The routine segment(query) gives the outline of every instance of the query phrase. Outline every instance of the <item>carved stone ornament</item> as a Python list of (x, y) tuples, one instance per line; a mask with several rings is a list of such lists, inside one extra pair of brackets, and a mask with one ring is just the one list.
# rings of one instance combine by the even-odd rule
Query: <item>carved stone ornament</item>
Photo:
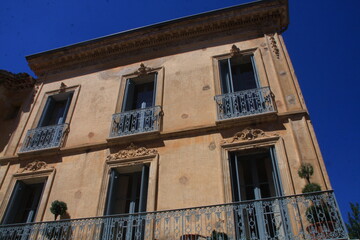
[(67, 86), (67, 85), (62, 82), (61, 83), (59, 90), (59, 93), (65, 92), (65, 90)]
[(237, 55), (240, 55), (240, 50), (236, 45), (232, 45), (232, 47), (230, 51), (231, 58), (232, 57), (233, 57)]
[(146, 75), (153, 71), (153, 68), (147, 67), (142, 63), (141, 63), (139, 68), (137, 68), (139, 69), (132, 74), (136, 75), (141, 76), (143, 75)]
[[(246, 128), (239, 132), (238, 132), (232, 137), (231, 138), (222, 140), (221, 144), (226, 144), (231, 143), (248, 140), (253, 140), (259, 138), (265, 137), (269, 137), (263, 130), (259, 129)], [(274, 134), (274, 136), (278, 136), (278, 134)]]
[(45, 169), (48, 169), (47, 164), (45, 162), (41, 161), (35, 161), (33, 162), (32, 162), (28, 164), (22, 169), (19, 170), (18, 173), (31, 172), (37, 171)]
[(118, 152), (107, 156), (106, 161), (112, 161), (126, 159), (140, 157), (144, 156), (155, 155), (158, 153), (156, 149), (148, 149), (144, 147), (138, 147), (132, 143), (124, 150), (121, 150)]
[(273, 34), (271, 34), (270, 36), (269, 34), (269, 38), (270, 46), (277, 59), (280, 59), (280, 51), (277, 45), (276, 39), (275, 38)]

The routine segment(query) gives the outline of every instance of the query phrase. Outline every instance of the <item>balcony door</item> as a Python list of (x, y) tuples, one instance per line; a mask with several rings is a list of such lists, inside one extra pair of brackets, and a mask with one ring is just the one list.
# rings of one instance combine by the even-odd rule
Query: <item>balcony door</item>
[(260, 86), (257, 75), (255, 63), (253, 55), (243, 55), (237, 56), (231, 58), (225, 59), (219, 61), (222, 92), (223, 94), (230, 93), (252, 89), (259, 88)]
[(135, 78), (127, 79), (124, 97), (122, 108), (122, 112), (124, 112), (139, 109), (147, 108), (155, 106), (156, 77), (156, 73), (153, 73)]
[(123, 236), (119, 239), (128, 240), (134, 239), (135, 234), (138, 236), (144, 233), (145, 221), (139, 219), (139, 215), (135, 214), (146, 211), (148, 187), (149, 171), (149, 167), (146, 165), (139, 165), (131, 168), (111, 169), (108, 191), (105, 211), (105, 215), (126, 214), (131, 214), (124, 217), (126, 221), (121, 220), (111, 227), (112, 228), (108, 233), (115, 239), (116, 237)]
[(258, 152), (248, 153), (236, 152), (231, 154), (230, 161), (232, 183), (233, 201), (254, 201), (246, 205), (246, 209), (236, 215), (239, 217), (235, 220), (240, 221), (238, 226), (243, 226), (238, 229), (238, 234), (242, 237), (253, 239), (254, 236), (259, 237), (255, 239), (271, 239), (282, 236), (284, 231), (280, 229), (282, 225), (282, 209), (276, 200), (266, 201), (260, 201), (265, 198), (276, 197), (282, 196), (282, 187), (277, 169), (277, 165), (275, 157), (274, 148), (266, 149)]
[(71, 102), (73, 96), (73, 92), (69, 92), (65, 93), (62, 93), (50, 96), (48, 98), (46, 102), (45, 106), (38, 124), (38, 127), (42, 127), (54, 125), (59, 125), (65, 123), (66, 118)]
[(33, 222), (37, 213), (42, 194), (44, 188), (45, 182), (35, 183), (26, 183), (22, 181), (18, 180), (16, 183), (9, 202), (4, 216), (2, 221), (2, 225), (3, 224), (28, 223)]

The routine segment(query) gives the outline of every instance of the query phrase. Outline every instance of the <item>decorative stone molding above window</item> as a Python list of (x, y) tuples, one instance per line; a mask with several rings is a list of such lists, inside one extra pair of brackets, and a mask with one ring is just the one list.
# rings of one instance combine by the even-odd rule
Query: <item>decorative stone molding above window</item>
[(150, 73), (156, 70), (153, 68), (147, 67), (142, 63), (141, 63), (139, 68), (137, 69), (139, 70), (137, 70), (130, 75), (133, 75), (140, 76), (149, 74)]
[(226, 139), (222, 140), (221, 143), (222, 145), (245, 141), (253, 140), (261, 138), (270, 137), (276, 137), (280, 136), (276, 133), (271, 135), (264, 132), (263, 130), (259, 129), (253, 129), (248, 127), (239, 132), (236, 133), (233, 137)]
[(241, 53), (241, 51), (236, 45), (232, 45), (232, 47), (230, 51), (230, 56), (232, 57), (238, 55), (242, 54)]
[(37, 160), (27, 164), (24, 168), (18, 170), (17, 173), (22, 173), (33, 172), (43, 170), (53, 170), (53, 167), (48, 167), (46, 163), (45, 162)]
[(158, 153), (156, 149), (148, 149), (145, 147), (139, 147), (131, 143), (126, 149), (118, 151), (117, 153), (111, 154), (107, 156), (106, 160), (107, 162), (112, 161), (122, 160), (125, 159), (143, 157), (154, 156)]

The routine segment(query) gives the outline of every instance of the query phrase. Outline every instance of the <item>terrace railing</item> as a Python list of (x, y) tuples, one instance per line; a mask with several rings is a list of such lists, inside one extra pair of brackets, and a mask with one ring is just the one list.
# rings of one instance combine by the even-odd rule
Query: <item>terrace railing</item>
[(40, 127), (28, 130), (21, 149), (20, 148), (20, 153), (22, 153), (45, 149), (58, 148), (62, 146), (64, 139), (68, 129), (68, 124), (64, 123), (66, 124), (52, 125), (53, 126)]
[(242, 239), (251, 240), (284, 239), (288, 240), (349, 239), (332, 190), (315, 193), (272, 198), (250, 201), (174, 210), (122, 215), (118, 215), (48, 222), (8, 225), (0, 226), (0, 240), (25, 239), (39, 239), (66, 240), (70, 239), (107, 240), (194, 240), (198, 239), (215, 240), (229, 240)]
[(217, 105), (217, 112), (218, 120), (223, 120), (242, 117), (261, 114), (276, 112), (276, 108), (274, 102), (272, 93), (269, 87), (263, 87), (261, 88), (251, 89), (237, 92), (224, 94), (215, 96), (215, 100)]
[(159, 131), (160, 127), (160, 120), (161, 106), (156, 106), (134, 110), (113, 114), (112, 118), (112, 122), (111, 129), (109, 137), (112, 138), (142, 133), (152, 132)]

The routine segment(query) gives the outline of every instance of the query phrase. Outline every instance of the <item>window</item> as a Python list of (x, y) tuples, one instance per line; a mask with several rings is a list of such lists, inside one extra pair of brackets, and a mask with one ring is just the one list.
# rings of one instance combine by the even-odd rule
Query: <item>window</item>
[(217, 110), (218, 120), (234, 119), (235, 118), (267, 113), (272, 113), (276, 111), (275, 108), (272, 95), (269, 87), (261, 87), (260, 81), (258, 75), (254, 57), (252, 54), (245, 54), (241, 55), (236, 55), (230, 58), (223, 58), (218, 60), (220, 83), (218, 88), (219, 95), (215, 96), (215, 100), (217, 105)]
[(45, 182), (44, 180), (35, 182), (26, 182), (21, 180), (17, 180), (9, 202), (4, 216), (2, 221), (2, 225), (3, 224), (26, 223), (33, 222), (37, 213), (38, 208), (44, 188)]
[(134, 78), (127, 79), (124, 97), (122, 108), (122, 112), (133, 110), (146, 108), (155, 106), (156, 77), (156, 73), (151, 74), (145, 75)]
[(149, 172), (149, 166), (145, 165), (138, 165), (132, 168), (118, 168), (120, 169), (112, 168), (111, 170), (107, 199), (105, 210), (105, 215), (121, 214), (126, 213), (130, 213), (145, 212), (146, 210), (147, 195)]
[(110, 133), (110, 138), (141, 133), (155, 133), (159, 131), (160, 127), (160, 120), (161, 106), (155, 104), (160, 98), (156, 100), (157, 78), (157, 73), (148, 73), (150, 74), (141, 75), (137, 77), (126, 79), (126, 84), (123, 91), (124, 94), (121, 106), (120, 113), (114, 114)]
[(253, 55), (240, 55), (242, 56), (237, 56), (230, 58), (219, 60), (221, 84), (222, 93), (231, 93), (246, 90), (258, 88), (260, 87), (254, 59)]
[[(148, 190), (149, 172), (149, 166), (144, 164), (145, 165), (137, 165), (133, 167), (117, 168), (112, 168), (111, 171), (108, 190), (105, 210), (104, 215), (125, 214), (132, 214), (146, 211)], [(115, 235), (121, 234), (126, 237), (123, 239), (135, 239), (135, 234), (137, 235), (137, 239), (143, 239), (145, 230), (145, 219), (130, 215), (126, 220), (120, 218), (118, 223), (115, 219), (115, 223), (111, 228), (104, 231), (105, 233), (110, 231)]]
[[(234, 152), (230, 154), (230, 171), (233, 201), (235, 202), (239, 201), (258, 200), (266, 198), (282, 196), (282, 187), (277, 169), (277, 163), (275, 157), (275, 152), (272, 147), (269, 149), (260, 149), (254, 152)], [(235, 219), (235, 221), (243, 222), (247, 226), (243, 226), (242, 231), (237, 234), (248, 237), (253, 236), (259, 236), (260, 239), (267, 239), (267, 236), (272, 238), (281, 234), (281, 223), (283, 220), (281, 217), (282, 211), (281, 204), (275, 204), (268, 202), (256, 201), (238, 215), (239, 219)]]
[(39, 150), (54, 149), (61, 147), (65, 141), (68, 130), (69, 124), (74, 108), (77, 96), (79, 93), (80, 86), (67, 87), (66, 85), (62, 83), (59, 90), (52, 91), (45, 94), (37, 115), (33, 124), (32, 129), (29, 129), (25, 137), (19, 152), (21, 154)]
[(54, 95), (52, 95), (48, 97), (43, 111), (38, 124), (38, 127), (42, 127), (54, 125), (57, 125), (65, 123), (66, 118), (71, 102), (73, 96), (73, 92), (65, 92), (67, 93), (62, 93)]

